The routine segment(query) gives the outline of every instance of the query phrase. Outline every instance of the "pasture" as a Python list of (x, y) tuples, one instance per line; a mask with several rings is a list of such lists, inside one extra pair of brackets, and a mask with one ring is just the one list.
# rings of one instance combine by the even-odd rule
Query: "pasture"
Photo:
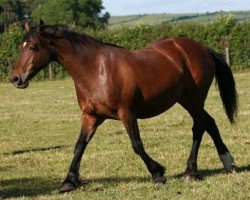
[(141, 134), (146, 150), (153, 158), (166, 167), (167, 185), (155, 185), (151, 183), (151, 178), (143, 162), (133, 151), (128, 137), (122, 124), (118, 121), (107, 120), (97, 131), (94, 137), (86, 149), (81, 167), (81, 177), (85, 183), (80, 189), (70, 193), (62, 194), (57, 193), (61, 183), (65, 177), (72, 158), (74, 145), (78, 137), (80, 126), (80, 119), (81, 113), (78, 106), (72, 80), (37, 82), (32, 82), (27, 90), (19, 90), (9, 83), (0, 83), (0, 195), (0, 200), (9, 198), (16, 199), (250, 199), (250, 193), (250, 139), (249, 135), (250, 129), (250, 72), (235, 74), (240, 104), (237, 123), (231, 126), (223, 110), (221, 100), (214, 84), (212, 84), (206, 103), (206, 109), (214, 117), (221, 132), (222, 137), (234, 157), (237, 167), (238, 174), (225, 174), (214, 145), (210, 137), (206, 134), (204, 135), (198, 158), (198, 165), (200, 177), (199, 181), (187, 183), (182, 180), (182, 175), (186, 167), (186, 161), (190, 153), (192, 138), (191, 130), (192, 121), (187, 112), (181, 107), (177, 105), (160, 116), (145, 120), (139, 120)]
[(238, 22), (245, 22), (249, 21), (250, 16), (250, 12), (248, 11), (236, 11), (232, 12), (225, 12), (203, 13), (190, 13), (170, 14), (166, 13), (158, 14), (148, 14), (138, 15), (116, 16), (111, 16), (109, 20), (109, 24), (108, 27), (110, 28), (114, 28), (121, 25), (136, 25), (144, 23), (147, 24), (159, 24), (164, 22), (175, 23), (191, 22), (208, 23), (215, 21), (216, 18), (222, 14), (227, 14), (232, 13), (234, 14), (237, 21)]

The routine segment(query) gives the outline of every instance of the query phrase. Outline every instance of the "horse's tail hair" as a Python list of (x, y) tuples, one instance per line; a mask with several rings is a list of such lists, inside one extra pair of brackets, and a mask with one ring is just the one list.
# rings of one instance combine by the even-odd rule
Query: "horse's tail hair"
[(225, 110), (228, 118), (231, 123), (234, 123), (234, 119), (237, 114), (238, 106), (238, 98), (237, 91), (236, 91), (234, 78), (231, 70), (230, 67), (222, 57), (222, 56), (210, 49), (209, 48), (209, 53), (210, 53), (214, 61), (215, 65), (215, 75), (216, 79), (219, 89), (220, 94), (223, 104)]

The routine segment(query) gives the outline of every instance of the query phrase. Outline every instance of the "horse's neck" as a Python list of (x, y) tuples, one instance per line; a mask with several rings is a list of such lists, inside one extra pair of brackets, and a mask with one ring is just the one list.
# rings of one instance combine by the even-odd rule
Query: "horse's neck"
[(71, 76), (74, 80), (74, 81), (78, 83), (83, 83), (85, 80), (85, 82), (90, 79), (88, 78), (93, 75), (92, 71), (95, 69), (92, 69), (96, 66), (93, 65), (96, 55), (97, 49), (100, 48), (97, 44), (95, 47), (89, 48), (91, 47), (84, 46), (81, 48), (75, 48), (69, 45), (65, 44), (61, 44), (56, 47), (57, 54), (56, 59), (58, 63), (62, 65)]

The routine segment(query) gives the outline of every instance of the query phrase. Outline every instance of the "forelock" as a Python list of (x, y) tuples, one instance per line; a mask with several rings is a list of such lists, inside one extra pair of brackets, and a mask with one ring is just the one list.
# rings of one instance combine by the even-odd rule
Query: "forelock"
[(23, 38), (23, 42), (30, 40), (32, 38), (34, 40), (39, 41), (39, 37), (37, 33), (36, 33), (34, 29), (32, 31), (32, 29), (26, 33), (25, 34)]

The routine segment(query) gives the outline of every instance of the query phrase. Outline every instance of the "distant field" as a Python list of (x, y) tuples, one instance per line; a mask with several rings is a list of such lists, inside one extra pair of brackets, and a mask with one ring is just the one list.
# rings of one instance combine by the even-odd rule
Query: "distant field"
[(212, 141), (209, 136), (205, 133), (201, 146), (198, 162), (200, 181), (189, 183), (184, 182), (181, 178), (186, 166), (186, 161), (190, 152), (192, 137), (191, 130), (192, 122), (186, 111), (178, 105), (161, 115), (151, 119), (139, 121), (143, 141), (146, 149), (150, 155), (166, 167), (166, 174), (168, 181), (166, 185), (152, 185), (150, 176), (144, 164), (132, 150), (128, 137), (121, 123), (117, 121), (107, 121), (100, 127), (87, 149), (83, 159), (81, 170), (81, 177), (88, 183), (84, 187), (67, 194), (58, 194), (58, 190), (66, 174), (72, 158), (73, 150), (79, 132), (81, 112), (78, 107), (72, 80), (45, 82), (32, 82), (27, 90), (17, 90), (12, 84), (0, 83), (0, 199), (45, 199), (49, 200), (58, 199), (72, 200), (85, 199), (97, 200), (104, 199), (126, 199), (130, 200), (175, 199), (181, 200), (198, 199), (228, 200), (235, 199), (245, 200), (250, 199), (250, 83), (250, 72), (245, 73), (239, 73), (235, 75), (240, 103), (238, 122), (232, 127), (228, 121), (222, 107), (218, 92), (213, 83), (206, 102), (206, 109), (215, 119), (221, 132), (222, 137), (230, 150), (238, 167), (237, 174), (225, 174)]
[[(177, 23), (184, 22), (195, 22), (208, 23), (213, 21), (217, 17), (221, 14), (228, 14), (231, 12), (222, 12), (224, 13), (218, 12), (214, 12), (216, 13), (207, 13), (187, 14), (151, 14), (139, 15), (119, 16), (111, 16), (111, 17), (109, 21), (109, 27), (112, 28), (116, 27), (120, 25), (125, 25), (125, 24), (130, 25), (143, 24), (141, 23), (152, 24), (159, 24), (163, 22)], [(240, 22), (250, 20), (250, 11), (240, 11), (238, 12), (232, 12), (235, 16), (239, 23)]]

